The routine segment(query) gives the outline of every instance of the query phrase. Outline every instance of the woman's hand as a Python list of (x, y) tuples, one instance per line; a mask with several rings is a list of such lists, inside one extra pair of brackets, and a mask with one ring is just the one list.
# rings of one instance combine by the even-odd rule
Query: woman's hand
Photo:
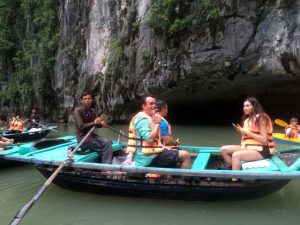
[(246, 134), (246, 131), (238, 124), (232, 124), (236, 130), (238, 132), (242, 134)]

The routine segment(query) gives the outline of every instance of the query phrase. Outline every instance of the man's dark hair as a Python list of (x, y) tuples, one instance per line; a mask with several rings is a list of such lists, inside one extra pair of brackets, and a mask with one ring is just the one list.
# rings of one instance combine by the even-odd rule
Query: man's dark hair
[(93, 98), (93, 96), (90, 92), (86, 91), (82, 93), (80, 97), (80, 99), (83, 99), (83, 97), (89, 95)]
[(161, 110), (167, 107), (167, 103), (163, 100), (159, 99), (160, 100), (157, 100), (156, 104), (156, 108), (159, 112), (163, 111)]
[(148, 96), (144, 96), (141, 100), (140, 103), (141, 107), (143, 104), (146, 104), (146, 99), (149, 97), (155, 98), (156, 100), (155, 96), (151, 95), (146, 95)]

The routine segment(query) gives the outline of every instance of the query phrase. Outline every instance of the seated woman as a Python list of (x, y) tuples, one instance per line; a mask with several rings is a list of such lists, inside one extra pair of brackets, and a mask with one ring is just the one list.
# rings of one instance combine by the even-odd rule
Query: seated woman
[(300, 136), (300, 126), (298, 124), (298, 119), (296, 118), (292, 118), (290, 119), (290, 123), (285, 129), (285, 133), (287, 137), (292, 138), (299, 138)]
[[(221, 147), (221, 153), (225, 162), (232, 166), (232, 170), (239, 170), (241, 167), (241, 161), (249, 161), (262, 160), (271, 157), (275, 153), (275, 149), (272, 135), (273, 133), (273, 129), (272, 122), (269, 116), (264, 112), (262, 107), (256, 98), (249, 97), (244, 101), (243, 108), (244, 114), (242, 120), (243, 128), (239, 125), (234, 125), (235, 129), (242, 135), (242, 140), (240, 145), (227, 145)], [(237, 181), (234, 178), (233, 181)]]

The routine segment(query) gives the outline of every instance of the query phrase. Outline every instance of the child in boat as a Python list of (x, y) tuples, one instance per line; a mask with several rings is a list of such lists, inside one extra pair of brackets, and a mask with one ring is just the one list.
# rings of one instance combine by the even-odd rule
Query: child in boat
[(298, 124), (298, 119), (296, 118), (292, 118), (290, 119), (290, 123), (285, 129), (285, 133), (287, 137), (292, 138), (299, 138), (300, 136), (300, 126)]

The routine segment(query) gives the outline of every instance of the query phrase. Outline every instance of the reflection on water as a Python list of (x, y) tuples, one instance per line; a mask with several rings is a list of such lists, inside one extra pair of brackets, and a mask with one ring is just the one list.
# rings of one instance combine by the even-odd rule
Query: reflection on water
[[(107, 225), (185, 225), (192, 224), (215, 225), (240, 224), (249, 225), (258, 224), (269, 225), (298, 224), (300, 207), (299, 181), (293, 181), (279, 191), (266, 197), (254, 200), (221, 202), (187, 202), (183, 201), (107, 196), (69, 191), (56, 186), (51, 185), (25, 217), (20, 224), (25, 225), (39, 224), (44, 225), (56, 224), (63, 225), (92, 225), (96, 224)], [(31, 164), (18, 167), (0, 170), (0, 225), (7, 225), (16, 213), (28, 200), (32, 198), (45, 180)], [(182, 144), (209, 146), (219, 146), (230, 143), (238, 143), (241, 137), (230, 127), (223, 127), (175, 126), (173, 130), (174, 136), (180, 138)], [(60, 125), (58, 129), (59, 133), (52, 132), (49, 138), (67, 134), (73, 134), (73, 127)], [(111, 139), (116, 139), (118, 134), (108, 129), (99, 129), (97, 132)], [(122, 130), (127, 134), (127, 126), (113, 126), (115, 129)]]

